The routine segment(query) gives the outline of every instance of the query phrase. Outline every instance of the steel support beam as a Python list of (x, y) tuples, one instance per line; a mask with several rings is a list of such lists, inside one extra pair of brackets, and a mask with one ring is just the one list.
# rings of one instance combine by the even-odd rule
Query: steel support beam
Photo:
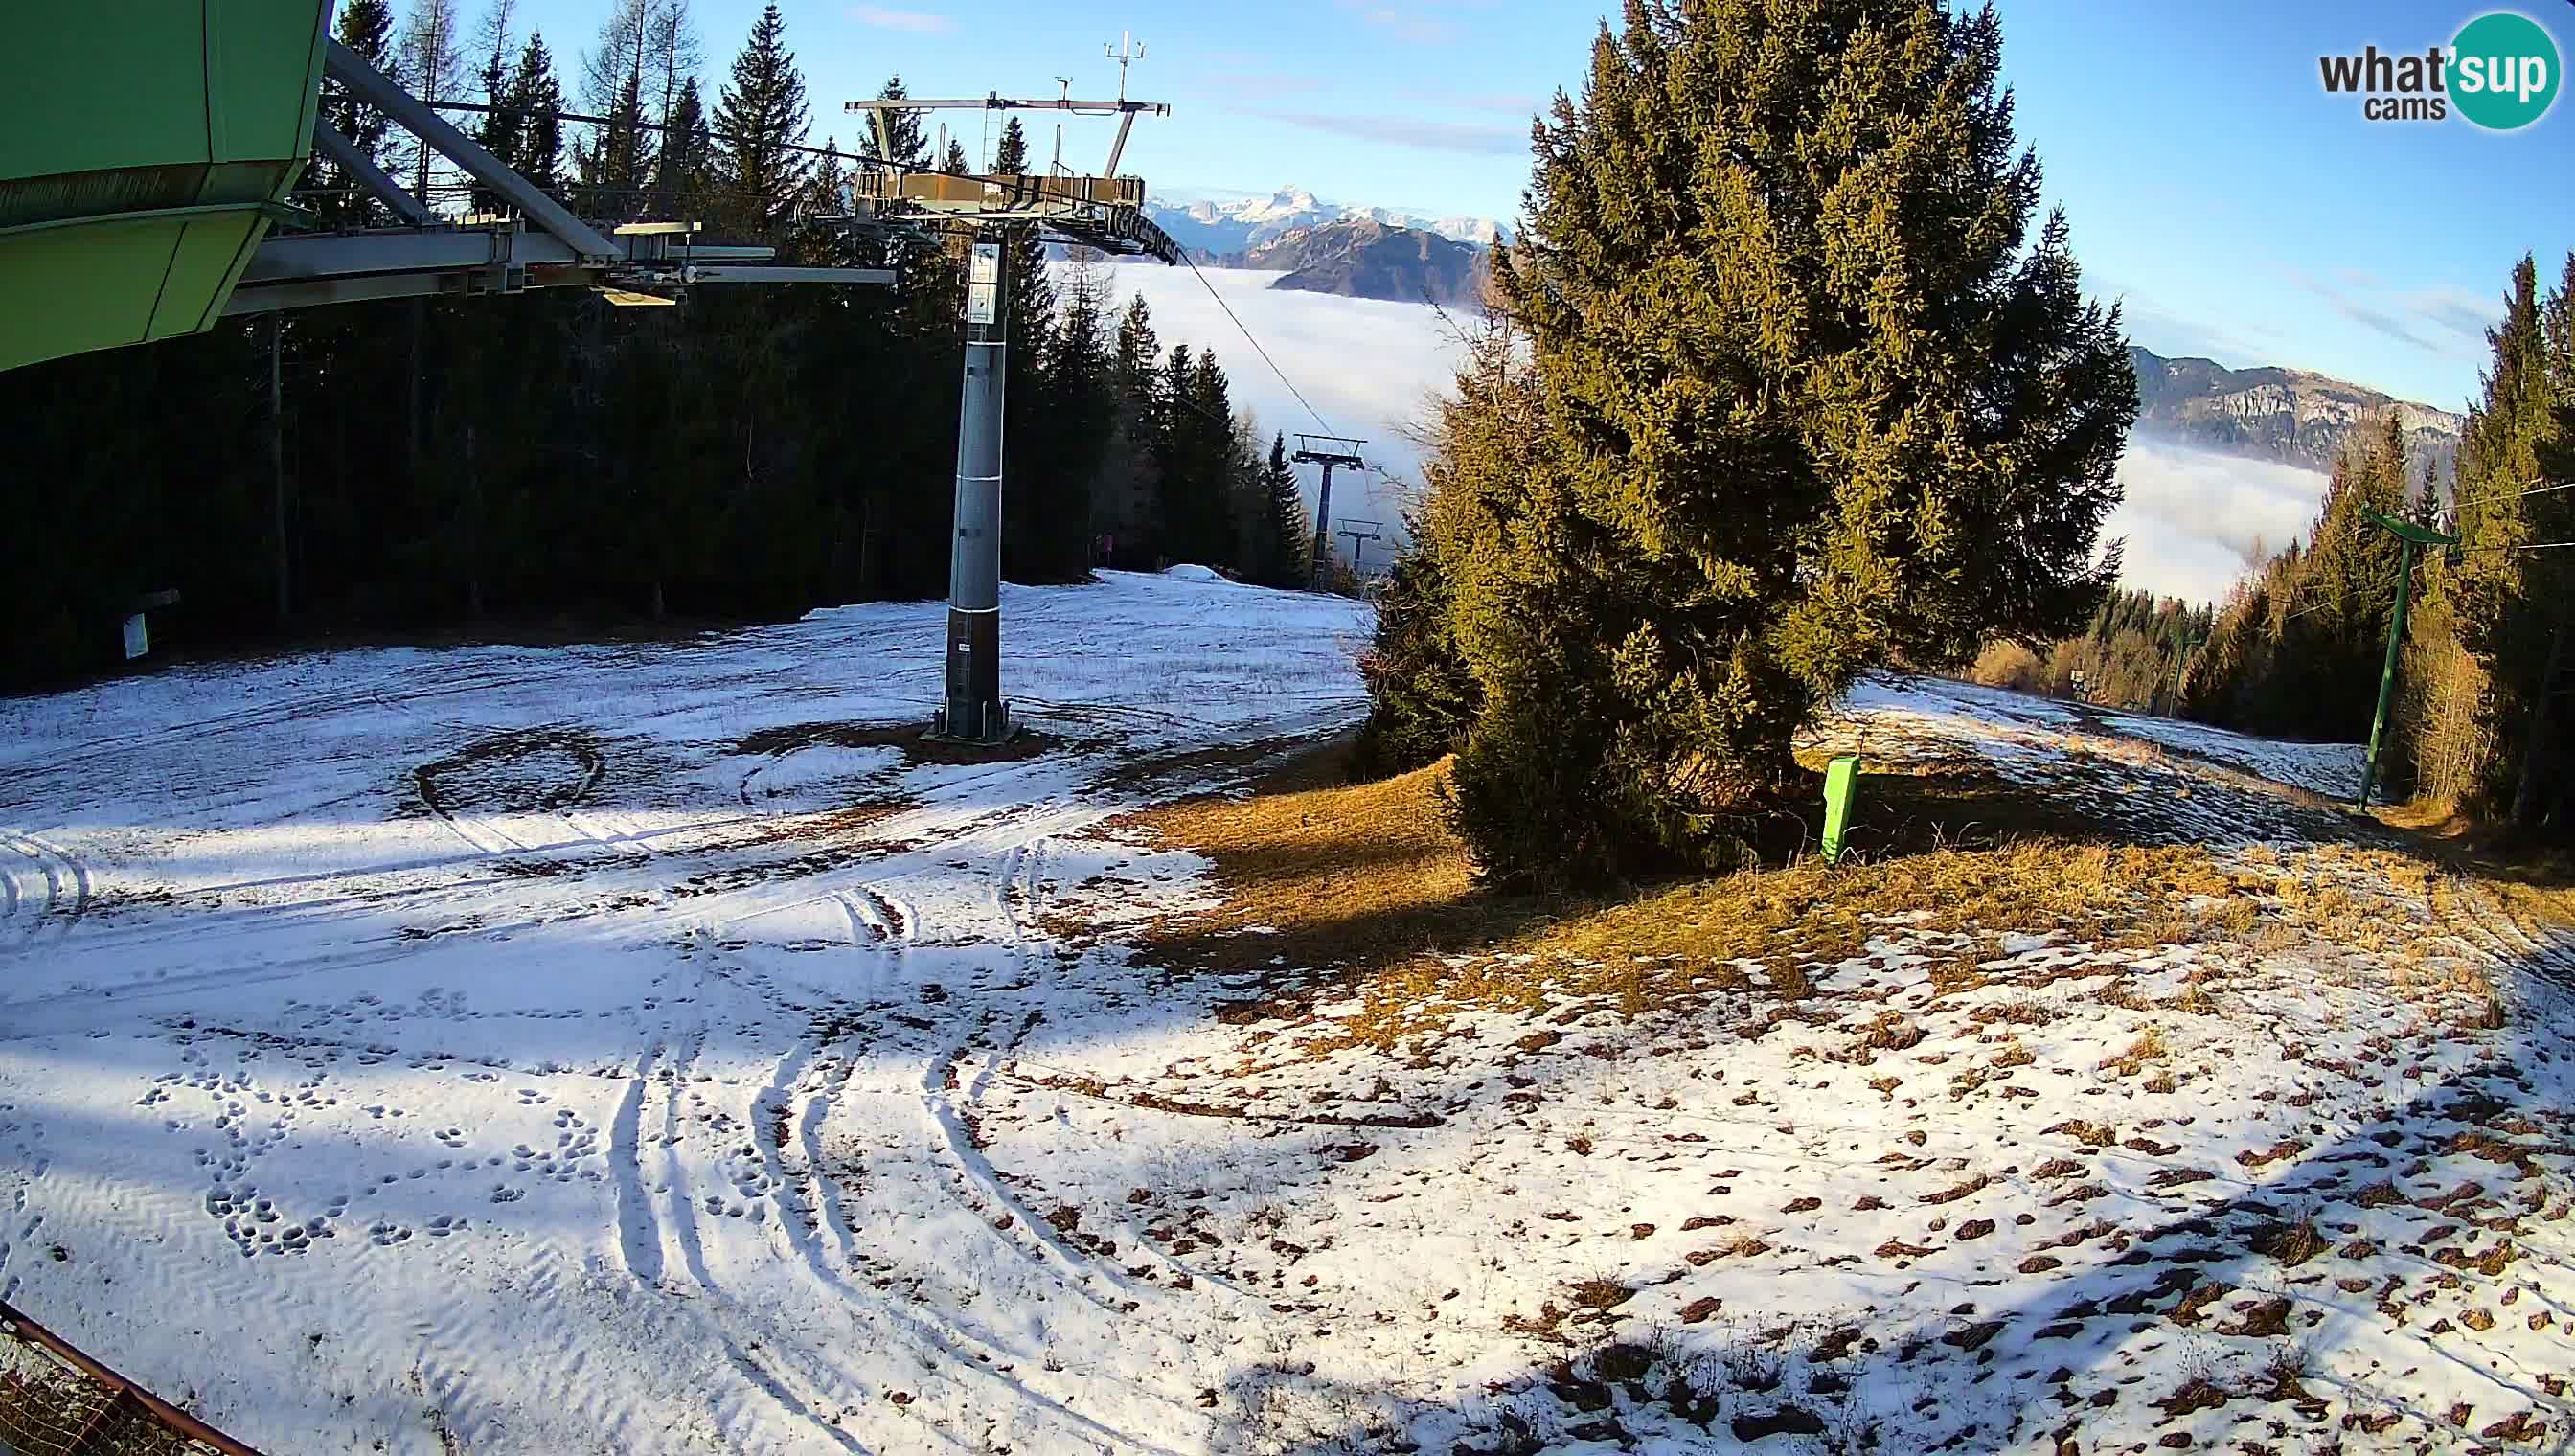
[(512, 264), (537, 266), (588, 262), (562, 241), (545, 235), (509, 230), (465, 229), (408, 230), (387, 229), (348, 233), (285, 235), (266, 240), (243, 273), (243, 285), (389, 273), (456, 270)]
[(804, 283), (891, 286), (898, 280), (895, 271), (882, 269), (740, 266), (725, 264), (699, 264), (688, 267), (679, 280), (685, 284), (743, 283), (760, 284), (781, 284)]
[(621, 258), (625, 251), (478, 144), (467, 137), (336, 39), (326, 37), (325, 69), (358, 100), (376, 106), (524, 214), (534, 226), (564, 241), (582, 255), (604, 261)]
[(944, 736), (986, 743), (998, 743), (1011, 734), (1008, 707), (999, 694), (999, 601), (1008, 302), (1012, 281), (997, 231), (979, 233), (971, 254), (967, 307), (968, 332), (961, 403), (946, 668), (946, 699), (936, 729)]
[[(318, 279), (281, 281), (236, 289), (223, 310), (224, 317), (237, 317), (335, 304), (415, 297), (460, 297), (512, 291), (498, 286), (493, 269), (459, 269), (454, 270), (353, 275)], [(606, 271), (581, 263), (528, 268), (520, 285), (524, 289), (567, 287), (605, 288), (610, 285)]]
[(416, 227), (435, 226), (439, 220), (428, 207), (412, 196), (350, 141), (326, 123), (317, 119), (313, 128), (316, 144), (334, 164), (357, 179), (369, 193), (388, 206), (405, 222)]
[(1128, 110), (1121, 115), (1118, 133), (1113, 143), (1104, 172), (1111, 177), (1115, 177), (1135, 119), (1136, 111)]

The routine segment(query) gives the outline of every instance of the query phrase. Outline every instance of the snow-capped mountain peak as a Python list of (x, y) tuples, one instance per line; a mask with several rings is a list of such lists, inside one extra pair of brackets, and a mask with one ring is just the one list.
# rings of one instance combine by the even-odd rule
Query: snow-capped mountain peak
[(1311, 191), (1291, 183), (1270, 194), (1231, 201), (1149, 199), (1147, 214), (1185, 246), (1220, 255), (1242, 252), (1264, 245), (1292, 230), (1345, 220), (1368, 220), (1387, 227), (1428, 231), (1473, 246), (1490, 247), (1510, 236), (1507, 226), (1493, 219), (1472, 217), (1432, 218), (1398, 209), (1330, 203), (1317, 199)]

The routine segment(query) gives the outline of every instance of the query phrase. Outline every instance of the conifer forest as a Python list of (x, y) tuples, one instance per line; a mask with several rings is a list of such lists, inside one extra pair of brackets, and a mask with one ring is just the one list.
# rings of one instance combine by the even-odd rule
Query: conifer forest
[[(704, 36), (686, 0), (608, 0), (596, 35), (553, 37), (522, 27), (509, 0), (472, 17), (454, 0), (351, 0), (337, 9), (336, 37), (420, 96), (484, 108), (449, 114), (481, 144), (586, 217), (698, 219), (708, 241), (776, 245), (780, 262), (895, 267), (895, 288), (701, 289), (681, 308), (620, 308), (593, 294), (342, 304), (227, 324), (202, 337), (61, 360), (15, 372), (0, 407), (13, 448), (1, 482), (25, 528), (0, 541), (0, 595), (16, 630), (0, 642), (0, 687), (33, 687), (98, 671), (116, 661), (116, 624), (138, 596), (177, 590), (185, 609), (155, 619), (161, 641), (200, 648), (485, 628), (580, 631), (791, 616), (818, 605), (944, 593), (962, 347), (960, 262), (940, 238), (870, 240), (840, 231), (847, 140), (820, 134), (785, 12), (772, 4), (744, 37)], [(1026, 584), (1078, 580), (1095, 567), (1209, 563), (1257, 583), (1302, 583), (1309, 540), (1284, 453), (1230, 402), (1227, 368), (1204, 343), (1162, 339), (1141, 297), (1120, 302), (1096, 259), (1050, 260), (1033, 234), (1014, 242), (1004, 572)], [(493, 206), (399, 128), (326, 83), (321, 115), (449, 217)], [(328, 228), (391, 222), (354, 181), (317, 156), (295, 199)], [(897, 112), (888, 131), (894, 161), (940, 165), (919, 112)], [(997, 139), (994, 170), (1028, 167), (1028, 139), (1016, 119)]]

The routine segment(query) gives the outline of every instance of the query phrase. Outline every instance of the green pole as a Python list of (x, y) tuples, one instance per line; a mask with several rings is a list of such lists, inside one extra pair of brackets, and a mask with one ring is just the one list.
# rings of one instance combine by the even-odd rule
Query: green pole
[(2382, 679), (2368, 744), (2363, 777), (2357, 807), (2365, 812), (2376, 779), (2378, 762), (2390, 711), (2407, 614), (2416, 543), (2409, 538), (2403, 540), (2400, 579), (2382, 672)]
[(1821, 855), (1827, 864), (1837, 864), (1843, 852), (1849, 815), (1855, 798), (1856, 780), (1861, 761), (1857, 755), (1839, 755), (1829, 761), (1825, 778), (1824, 799), (1826, 813)]

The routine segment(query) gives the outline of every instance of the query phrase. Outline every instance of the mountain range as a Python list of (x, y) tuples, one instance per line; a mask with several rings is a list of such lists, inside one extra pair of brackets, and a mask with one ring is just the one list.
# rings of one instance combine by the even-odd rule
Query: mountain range
[(1295, 230), (1348, 221), (1369, 222), (1388, 228), (1417, 230), (1476, 247), (1488, 247), (1511, 236), (1506, 225), (1490, 218), (1464, 217), (1433, 218), (1403, 210), (1322, 202), (1306, 189), (1290, 185), (1266, 196), (1227, 202), (1148, 199), (1145, 214), (1183, 246), (1212, 257), (1249, 252)]
[(1245, 251), (1214, 259), (1220, 266), (1282, 273), (1270, 286), (1274, 289), (1402, 302), (1460, 306), (1480, 301), (1487, 276), (1489, 252), (1431, 232), (1354, 219), (1292, 229)]
[(2138, 429), (2211, 451), (2330, 472), (2351, 432), (2393, 406), (2407, 435), (2416, 477), (2426, 459), (2437, 461), (2445, 478), (2452, 473), (2464, 417), (2309, 371), (2278, 367), (2229, 369), (2201, 357), (2166, 358), (2132, 345), (2130, 355), (2139, 390)]

